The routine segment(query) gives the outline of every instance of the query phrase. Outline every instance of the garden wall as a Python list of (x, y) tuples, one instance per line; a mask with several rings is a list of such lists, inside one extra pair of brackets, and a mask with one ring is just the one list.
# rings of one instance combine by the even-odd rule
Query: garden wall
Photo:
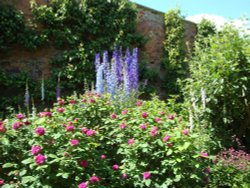
[[(47, 46), (40, 48), (36, 50), (30, 50), (16, 46), (15, 46), (13, 50), (6, 54), (0, 54), (0, 68), (7, 71), (12, 74), (16, 74), (23, 70), (27, 70), (34, 79), (39, 79), (43, 73), (46, 79), (50, 74), (50, 67), (49, 62), (51, 58), (61, 53), (52, 46)], [(138, 32), (146, 36), (148, 40), (145, 46), (141, 51), (142, 56), (145, 57), (146, 61), (149, 62), (147, 66), (157, 69), (161, 72), (161, 75), (164, 75), (164, 72), (160, 70), (162, 58), (164, 53), (163, 46), (163, 42), (165, 38), (164, 21), (164, 13), (142, 6), (138, 4), (139, 14), (139, 20), (137, 28)], [(30, 5), (28, 0), (0, 0), (13, 5), (14, 5), (19, 9), (23, 11), (26, 18), (30, 18), (31, 16)], [(196, 32), (196, 25), (193, 23), (184, 20), (185, 26), (185, 40), (187, 45), (191, 45), (194, 39)], [(44, 0), (35, 0), (40, 4), (44, 4), (47, 2)]]

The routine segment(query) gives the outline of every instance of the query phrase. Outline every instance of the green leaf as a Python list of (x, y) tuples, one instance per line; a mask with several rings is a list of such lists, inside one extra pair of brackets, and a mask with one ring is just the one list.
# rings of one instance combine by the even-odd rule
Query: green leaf
[(31, 158), (30, 158), (23, 160), (22, 163), (25, 164), (29, 164), (34, 162), (35, 161)]
[(10, 168), (15, 166), (15, 164), (13, 163), (6, 163), (1, 167), (4, 168)]
[(22, 184), (25, 184), (29, 182), (32, 182), (36, 179), (34, 177), (30, 176), (26, 176), (22, 177), (22, 178), (21, 182), (22, 180)]
[(27, 170), (22, 170), (19, 174), (19, 176), (24, 176), (27, 172)]
[(46, 118), (44, 117), (40, 118), (34, 123), (38, 125), (45, 123), (46, 122)]
[(69, 173), (63, 173), (62, 176), (65, 180), (66, 179), (69, 177)]
[(151, 179), (147, 179), (149, 180), (145, 180), (146, 187), (147, 185), (149, 187), (151, 183)]
[(172, 149), (168, 149), (167, 154), (168, 156), (172, 154), (173, 152), (173, 150)]
[(53, 158), (59, 158), (54, 154), (49, 154), (48, 157)]

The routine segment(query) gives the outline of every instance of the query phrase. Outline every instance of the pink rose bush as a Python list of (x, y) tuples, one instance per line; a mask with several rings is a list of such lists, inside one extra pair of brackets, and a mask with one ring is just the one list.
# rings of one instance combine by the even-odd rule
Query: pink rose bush
[[(78, 97), (73, 96), (68, 99), (60, 99), (51, 110), (32, 115), (20, 116), (4, 121), (0, 121), (0, 133), (3, 140), (0, 144), (0, 165), (4, 167), (0, 174), (0, 182), (4, 180), (3, 184), (10, 184), (16, 176), (16, 170), (13, 166), (18, 167), (19, 175), (31, 177), (28, 182), (22, 181), (13, 183), (17, 188), (20, 184), (24, 187), (36, 187), (47, 183), (52, 187), (77, 187), (82, 188), (103, 186), (110, 187), (136, 187), (139, 183), (141, 187), (148, 187), (163, 186), (168, 182), (169, 186), (176, 187), (180, 186), (187, 187), (191, 181), (199, 183), (199, 179), (190, 180), (190, 176), (195, 173), (200, 177), (204, 175), (202, 167), (196, 168), (197, 164), (206, 168), (211, 157), (206, 155), (202, 148), (196, 148), (194, 141), (195, 137), (187, 127), (188, 123), (184, 121), (179, 122), (180, 116), (168, 117), (175, 112), (169, 112), (164, 103), (156, 99), (149, 101), (138, 101), (128, 108), (123, 106), (118, 109), (108, 96), (88, 93)], [(179, 179), (178, 172), (181, 178)]]

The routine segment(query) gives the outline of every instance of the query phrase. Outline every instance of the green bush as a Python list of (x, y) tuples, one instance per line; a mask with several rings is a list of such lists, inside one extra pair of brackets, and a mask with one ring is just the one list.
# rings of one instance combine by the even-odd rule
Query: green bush
[(184, 88), (184, 94), (194, 117), (195, 121), (205, 126), (199, 128), (202, 130), (205, 127), (210, 129), (212, 133), (217, 139), (226, 141), (222, 143), (225, 144), (230, 145), (230, 135), (235, 134), (240, 138), (246, 140), (247, 136), (246, 135), (247, 131), (250, 127), (249, 99), (250, 95), (248, 88), (250, 88), (250, 41), (249, 36), (244, 36), (239, 33), (239, 31), (227, 25), (223, 30), (218, 32), (214, 35), (211, 35), (204, 39), (202, 47), (199, 42), (195, 46), (194, 56), (190, 64), (190, 78), (186, 80)]
[(33, 109), (33, 113), (25, 115), (21, 114), (14, 115), (0, 123), (0, 167), (0, 177), (5, 183), (4, 187), (77, 187), (80, 183), (85, 182), (91, 187), (173, 187), (194, 185), (198, 187), (203, 185), (202, 180), (206, 176), (203, 171), (210, 163), (210, 158), (202, 148), (196, 148), (194, 142), (198, 135), (188, 131), (186, 122), (178, 115), (167, 109), (165, 103), (155, 98), (151, 101), (138, 101), (132, 106), (126, 109), (117, 106), (108, 96), (100, 96), (89, 92), (83, 95), (70, 97), (65, 101), (60, 98), (51, 111), (36, 113)]

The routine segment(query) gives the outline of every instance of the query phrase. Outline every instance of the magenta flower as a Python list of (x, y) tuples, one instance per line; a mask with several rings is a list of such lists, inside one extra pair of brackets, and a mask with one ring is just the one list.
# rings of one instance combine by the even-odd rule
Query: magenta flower
[(82, 99), (82, 102), (85, 103), (87, 102), (87, 99)]
[(164, 142), (167, 142), (170, 138), (169, 134), (168, 136), (167, 134), (163, 139)]
[(123, 129), (127, 128), (126, 127), (126, 124), (124, 123), (122, 124), (120, 124), (120, 128)]
[(170, 114), (169, 116), (168, 114), (168, 119), (171, 120), (175, 119), (174, 118), (174, 116)]
[(4, 185), (4, 180), (0, 179), (0, 185)]
[(20, 113), (21, 114), (18, 114), (16, 115), (17, 119), (21, 120), (25, 118), (25, 115), (24, 115)]
[(92, 183), (95, 183), (100, 181), (100, 179), (96, 176), (92, 176), (90, 180)]
[(101, 155), (101, 159), (103, 160), (106, 159), (106, 155)]
[(96, 100), (92, 98), (90, 99), (90, 103), (96, 103)]
[(86, 160), (82, 160), (81, 162), (80, 160), (80, 166), (84, 167), (85, 169), (88, 165), (88, 162)]
[(73, 129), (76, 128), (72, 125), (68, 125), (70, 126), (66, 126), (66, 130), (67, 132), (71, 132), (75, 130)]
[(141, 124), (139, 127), (143, 130), (144, 130), (148, 127), (144, 124)]
[(87, 136), (94, 136), (96, 133), (96, 131), (94, 130), (88, 130), (86, 133)]
[(112, 169), (116, 171), (119, 170), (119, 165), (116, 164), (112, 166)]
[(25, 121), (24, 124), (25, 125), (29, 125), (32, 124), (28, 121)]
[(72, 141), (71, 139), (71, 145), (74, 146), (79, 144), (79, 141), (77, 139), (73, 139)]
[(143, 177), (145, 180), (150, 179), (151, 173), (149, 172), (144, 172), (143, 175)]
[(125, 172), (122, 176), (122, 179), (127, 179), (128, 178), (128, 174), (126, 173)]
[(6, 131), (6, 130), (2, 122), (0, 122), (0, 133), (5, 133)]
[(183, 132), (184, 135), (188, 135), (189, 134), (189, 130), (188, 129), (184, 129)]
[(57, 108), (57, 112), (60, 113), (62, 113), (66, 110), (63, 108)]
[(118, 118), (117, 117), (117, 115), (113, 113), (112, 115), (111, 113), (111, 118), (114, 119)]
[(129, 139), (128, 142), (129, 145), (133, 145), (135, 141), (135, 139), (133, 138), (131, 139)]
[(69, 103), (73, 105), (77, 103), (77, 101), (75, 100), (70, 100)]
[(137, 101), (136, 104), (136, 106), (142, 106), (143, 102), (141, 101)]
[(142, 115), (143, 118), (147, 118), (148, 117), (148, 113), (147, 112), (143, 112)]
[(87, 188), (88, 186), (88, 182), (83, 182), (77, 186), (79, 187), (77, 188)]
[(150, 135), (151, 133), (151, 136), (155, 137), (156, 136), (158, 132), (158, 128), (154, 126), (151, 130)]
[(208, 157), (208, 153), (204, 152), (201, 152), (200, 155), (200, 157), (207, 158)]
[(79, 187), (77, 188), (87, 188), (88, 186), (88, 182), (83, 182), (77, 186)]
[(40, 117), (51, 117), (52, 116), (52, 112), (41, 112), (37, 115)]
[(122, 115), (126, 115), (128, 112), (128, 110), (126, 109), (122, 111)]
[(82, 129), (82, 133), (86, 134), (88, 130), (86, 127), (83, 127)]
[(45, 133), (45, 129), (43, 127), (39, 127), (35, 129), (35, 133), (39, 135), (39, 136), (43, 136)]
[(41, 164), (45, 163), (46, 159), (44, 155), (40, 154), (38, 154), (35, 158), (36, 164), (39, 165), (43, 165)]
[(157, 117), (156, 119), (155, 117), (155, 122), (157, 123), (161, 122), (161, 118)]
[(58, 99), (58, 103), (61, 107), (62, 106), (65, 104), (64, 100), (60, 99), (59, 101)]
[(20, 122), (15, 122), (12, 126), (13, 129), (15, 130), (19, 129), (22, 125), (22, 123)]
[(36, 154), (41, 152), (42, 150), (40, 146), (34, 145), (36, 146), (32, 146), (31, 153), (33, 156), (36, 155)]

